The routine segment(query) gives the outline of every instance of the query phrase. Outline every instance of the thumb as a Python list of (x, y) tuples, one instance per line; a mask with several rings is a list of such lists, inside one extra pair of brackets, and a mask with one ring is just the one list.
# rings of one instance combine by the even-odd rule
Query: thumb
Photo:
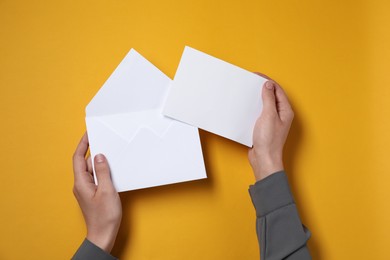
[(94, 165), (98, 186), (107, 187), (113, 186), (110, 173), (110, 169), (106, 157), (102, 154), (97, 154), (94, 158)]
[(271, 113), (275, 113), (277, 112), (276, 107), (275, 86), (274, 83), (271, 81), (266, 81), (264, 85), (262, 90), (263, 110), (264, 112)]

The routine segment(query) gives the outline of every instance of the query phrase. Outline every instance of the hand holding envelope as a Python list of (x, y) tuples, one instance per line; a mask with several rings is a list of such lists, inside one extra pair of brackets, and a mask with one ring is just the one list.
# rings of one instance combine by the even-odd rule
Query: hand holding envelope
[(265, 79), (257, 75), (193, 49), (186, 47), (174, 80), (170, 79), (134, 50), (131, 50), (88, 105), (86, 109), (86, 121), (92, 159), (98, 153), (104, 153), (109, 163), (114, 185), (118, 192), (205, 178), (206, 174), (197, 126), (198, 127), (249, 146), (252, 146), (252, 135), (254, 124), (262, 109), (260, 94)]
[(161, 111), (171, 80), (134, 50), (131, 50), (89, 104), (86, 109), (86, 121), (92, 159), (96, 154), (103, 153), (108, 160), (114, 185), (118, 192), (198, 179), (206, 178), (201, 147), (197, 128), (163, 116)]

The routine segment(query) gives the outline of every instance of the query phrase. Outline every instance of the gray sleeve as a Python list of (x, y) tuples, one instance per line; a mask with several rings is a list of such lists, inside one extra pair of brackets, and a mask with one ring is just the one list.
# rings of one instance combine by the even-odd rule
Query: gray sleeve
[(256, 229), (259, 242), (261, 260), (279, 260), (283, 259), (294, 260), (304, 260), (311, 259), (306, 243), (310, 236), (310, 231), (302, 225), (298, 212), (289, 187), (287, 177), (283, 171), (272, 174), (254, 185), (250, 186), (249, 192), (256, 211), (257, 218), (256, 223)]
[(89, 240), (85, 239), (75, 254), (72, 258), (72, 260), (118, 260), (118, 259), (112, 256), (91, 242)]

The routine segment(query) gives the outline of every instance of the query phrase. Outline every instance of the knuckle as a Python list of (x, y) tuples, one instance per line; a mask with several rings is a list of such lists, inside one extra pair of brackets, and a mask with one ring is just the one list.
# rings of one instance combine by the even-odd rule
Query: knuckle
[(295, 114), (293, 110), (291, 110), (290, 115), (291, 121), (295, 116)]
[(77, 159), (77, 153), (75, 153), (77, 152), (73, 153), (72, 158), (72, 160), (74, 163)]
[(75, 182), (73, 188), (73, 192), (75, 195), (79, 195), (81, 190), (82, 190), (81, 184), (80, 184), (77, 182)]
[(74, 185), (72, 190), (75, 197), (77, 198), (79, 194), (79, 192), (75, 185)]
[(294, 111), (290, 108), (286, 111), (287, 113), (287, 115), (290, 120), (292, 120), (293, 119), (295, 115)]

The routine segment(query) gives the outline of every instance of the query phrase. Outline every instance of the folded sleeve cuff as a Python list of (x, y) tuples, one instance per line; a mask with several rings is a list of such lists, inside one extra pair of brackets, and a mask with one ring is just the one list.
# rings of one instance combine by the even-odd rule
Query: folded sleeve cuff
[(73, 257), (72, 260), (88, 260), (92, 259), (97, 260), (116, 260), (118, 259), (114, 257), (109, 254), (94, 244), (87, 239), (85, 239)]
[(250, 186), (249, 191), (254, 207), (255, 207), (257, 216), (260, 217), (264, 216), (273, 211), (284, 206), (294, 203), (294, 202), (289, 186), (288, 182), (287, 177), (284, 171), (280, 171), (273, 174), (261, 180)]

